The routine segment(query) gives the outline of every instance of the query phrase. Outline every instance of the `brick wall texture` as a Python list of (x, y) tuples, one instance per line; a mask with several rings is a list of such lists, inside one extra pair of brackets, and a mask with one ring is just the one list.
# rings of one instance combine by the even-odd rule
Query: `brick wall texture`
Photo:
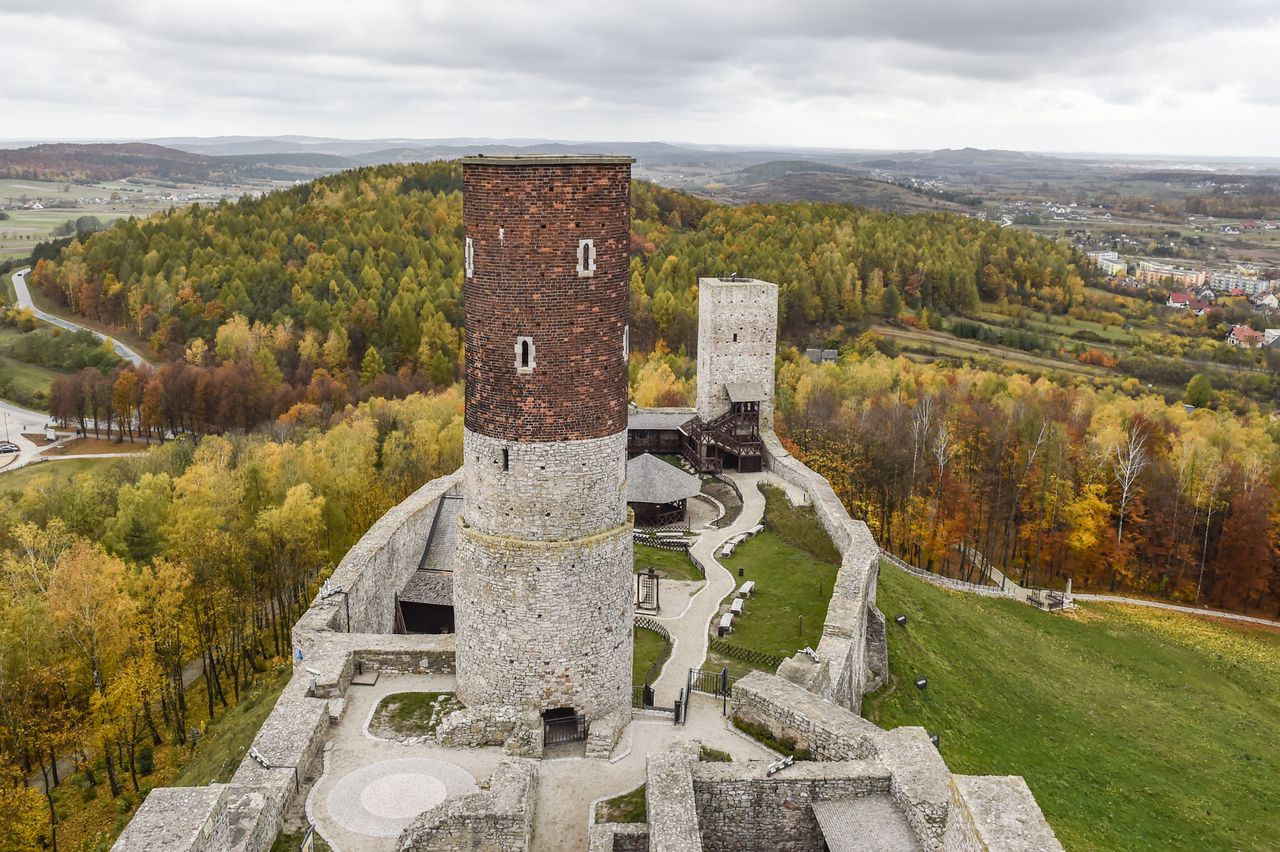
[[(463, 162), (465, 235), (473, 241), (474, 273), (463, 286), (466, 309), (466, 427), (491, 437), (516, 441), (551, 441), (601, 437), (626, 431), (627, 373), (623, 353), (624, 328), (629, 321), (630, 164), (626, 161), (545, 162), (537, 158), (518, 166), (500, 158), (493, 163)], [(516, 340), (524, 335), (533, 339), (535, 368), (526, 374), (516, 371)], [(596, 264), (592, 277), (578, 277), (578, 247), (580, 239), (594, 240)]]

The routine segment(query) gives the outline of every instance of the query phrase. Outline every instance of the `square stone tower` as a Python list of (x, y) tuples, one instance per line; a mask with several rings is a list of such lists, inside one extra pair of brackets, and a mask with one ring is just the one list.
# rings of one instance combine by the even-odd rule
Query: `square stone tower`
[(628, 401), (626, 347), (629, 319), (630, 157), (525, 156), (464, 158), (466, 384), (462, 513), (454, 584), (458, 696), (469, 706), (500, 705), (541, 711), (550, 719), (576, 715), (591, 720), (630, 707), (633, 634), (631, 519), (624, 499)]
[(771, 429), (773, 424), (778, 310), (778, 285), (749, 278), (699, 278), (697, 369), (697, 414), (708, 424), (731, 410), (734, 402), (751, 401), (759, 403), (761, 429)]

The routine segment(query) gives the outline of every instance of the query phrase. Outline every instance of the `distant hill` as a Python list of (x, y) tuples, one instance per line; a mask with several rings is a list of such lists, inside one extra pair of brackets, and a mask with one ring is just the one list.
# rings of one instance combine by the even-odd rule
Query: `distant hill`
[(85, 180), (118, 180), (142, 174), (165, 179), (207, 180), (215, 170), (213, 158), (144, 143), (120, 144), (40, 144), (32, 147), (0, 151), (0, 177), (58, 181)]
[(851, 174), (850, 170), (842, 166), (806, 160), (778, 160), (741, 169), (736, 175), (738, 182), (743, 183), (774, 179), (800, 173), (818, 173)]
[(227, 156), (214, 156), (184, 151), (148, 143), (101, 143), (81, 144), (53, 143), (0, 151), (0, 177), (54, 181), (108, 181), (138, 177), (169, 181), (209, 182), (251, 178), (284, 180), (307, 179), (348, 168), (355, 164), (343, 157), (311, 152), (287, 153), (251, 153)]
[[(717, 189), (710, 189), (709, 194), (718, 200), (738, 203), (788, 202), (801, 201), (833, 202), (898, 213), (914, 213), (928, 211), (971, 212), (971, 209), (893, 184), (847, 173), (836, 166), (825, 170), (784, 171), (776, 176), (761, 180), (739, 182)], [(742, 170), (749, 173), (758, 167)], [(763, 172), (775, 171), (767, 168)]]
[(1054, 177), (1093, 168), (1093, 164), (1053, 156), (1000, 149), (982, 149), (967, 147), (960, 149), (942, 149), (929, 152), (903, 152), (863, 160), (857, 164), (857, 168), (891, 171), (904, 174), (967, 177), (985, 174), (1019, 175), (1025, 177)]

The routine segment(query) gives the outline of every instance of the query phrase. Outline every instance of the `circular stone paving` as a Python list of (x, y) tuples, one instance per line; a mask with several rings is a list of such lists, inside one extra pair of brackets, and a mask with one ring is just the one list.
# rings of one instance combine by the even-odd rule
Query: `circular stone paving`
[(418, 815), (448, 799), (474, 792), (478, 789), (474, 777), (460, 767), (441, 761), (423, 758), (408, 758), (380, 762), (354, 770), (336, 782), (327, 797), (327, 808), (331, 817), (347, 830), (362, 835), (378, 837), (397, 837)]

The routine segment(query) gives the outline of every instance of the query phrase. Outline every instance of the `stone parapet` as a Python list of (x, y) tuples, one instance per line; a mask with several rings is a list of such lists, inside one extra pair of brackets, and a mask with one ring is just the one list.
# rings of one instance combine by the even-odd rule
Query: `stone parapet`
[(838, 704), (857, 712), (868, 683), (875, 679), (868, 666), (867, 634), (871, 611), (875, 609), (875, 594), (880, 550), (865, 523), (852, 519), (827, 480), (793, 457), (784, 447), (772, 431), (762, 431), (767, 470), (803, 490), (814, 508), (816, 516), (842, 556), (817, 651), (820, 662), (815, 664), (807, 658), (795, 657), (796, 664), (787, 668), (788, 678)]
[(945, 849), (950, 852), (1061, 852), (1062, 847), (1037, 804), (1024, 779), (1019, 776), (975, 776), (953, 775), (950, 801), (952, 817), (947, 827)]
[(789, 852), (825, 852), (824, 838), (811, 806), (818, 802), (859, 798), (890, 792), (891, 775), (883, 766), (873, 761), (799, 762), (772, 776), (768, 775), (766, 762), (736, 763), (693, 763), (692, 773), (703, 852), (738, 852), (775, 849), (783, 838)]
[(215, 784), (204, 787), (157, 788), (148, 795), (145, 803), (133, 817), (112, 848), (116, 852), (151, 852), (155, 850), (187, 850), (191, 852), (219, 852), (230, 848), (230, 812), (223, 804), (228, 791), (226, 784)]
[(700, 852), (702, 847), (693, 782), (692, 765), (697, 759), (699, 744), (686, 742), (673, 746), (671, 750), (648, 755), (646, 765), (646, 805), (649, 828), (649, 852)]
[(607, 823), (590, 826), (588, 834), (588, 852), (649, 852), (648, 824), (644, 823)]
[(923, 728), (903, 727), (886, 731), (844, 708), (835, 705), (775, 675), (755, 671), (734, 683), (732, 718), (768, 729), (774, 737), (795, 743), (797, 749), (807, 749), (818, 761), (876, 760), (893, 776), (889, 790), (923, 845), (935, 849), (941, 844), (948, 814), (950, 772)]

